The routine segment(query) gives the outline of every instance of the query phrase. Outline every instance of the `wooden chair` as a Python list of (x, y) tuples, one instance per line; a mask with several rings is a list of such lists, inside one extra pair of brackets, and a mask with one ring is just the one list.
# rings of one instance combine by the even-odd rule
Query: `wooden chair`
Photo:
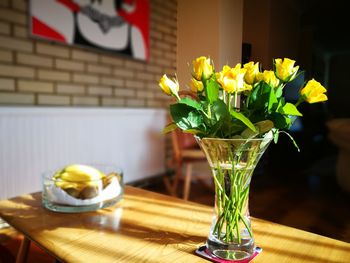
[[(183, 199), (188, 200), (190, 192), (191, 181), (193, 173), (193, 164), (200, 162), (207, 164), (206, 158), (204, 154), (195, 140), (194, 136), (191, 134), (184, 133), (178, 129), (171, 133), (171, 137), (173, 153), (172, 165), (174, 166), (175, 170), (175, 174), (174, 178), (171, 183), (167, 177), (164, 178), (164, 182), (166, 187), (168, 191), (171, 195), (176, 196), (179, 181), (184, 179)], [(178, 93), (182, 97), (187, 96), (197, 100), (196, 94), (189, 91), (183, 90)], [(208, 165), (208, 172), (201, 176), (196, 175), (196, 179), (201, 179), (208, 178), (210, 174), (210, 170)], [(185, 176), (183, 176), (182, 171), (185, 167)], [(171, 118), (168, 116), (169, 123), (171, 122)]]
[[(171, 194), (176, 196), (179, 180), (184, 180), (183, 197), (184, 200), (188, 200), (190, 194), (190, 190), (191, 182), (193, 175), (193, 165), (196, 163), (201, 162), (206, 165), (207, 163), (206, 157), (199, 147), (193, 135), (184, 133), (179, 130), (175, 130), (171, 135), (173, 151), (173, 161), (175, 168), (175, 174), (173, 182), (171, 188)], [(208, 178), (209, 170), (209, 165), (208, 168), (208, 172), (201, 175), (196, 175), (195, 178), (200, 179)], [(183, 168), (185, 168), (185, 173), (183, 176)]]

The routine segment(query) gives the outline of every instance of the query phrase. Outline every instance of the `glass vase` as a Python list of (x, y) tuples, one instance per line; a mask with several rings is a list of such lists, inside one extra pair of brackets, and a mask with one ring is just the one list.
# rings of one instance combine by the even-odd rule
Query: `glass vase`
[(210, 231), (207, 241), (207, 245), (209, 252), (218, 257), (223, 259), (238, 260), (249, 258), (254, 253), (255, 245), (250, 219), (248, 202), (251, 178), (255, 168), (260, 158), (263, 154), (271, 141), (271, 138), (266, 137), (261, 139), (238, 139), (196, 138), (203, 151), (205, 154), (212, 172), (215, 188), (215, 203), (214, 214)]

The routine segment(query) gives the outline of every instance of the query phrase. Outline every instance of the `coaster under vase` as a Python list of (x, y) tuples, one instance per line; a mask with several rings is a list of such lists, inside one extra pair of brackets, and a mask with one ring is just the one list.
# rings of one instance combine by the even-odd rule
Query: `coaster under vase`
[(248, 258), (240, 260), (228, 260), (219, 258), (212, 254), (208, 249), (206, 245), (202, 245), (204, 246), (201, 246), (197, 249), (195, 251), (196, 254), (200, 256), (213, 262), (222, 263), (235, 263), (233, 262), (242, 263), (248, 263), (253, 260), (256, 256), (262, 252), (262, 248), (258, 247), (257, 246), (254, 250), (254, 253)]

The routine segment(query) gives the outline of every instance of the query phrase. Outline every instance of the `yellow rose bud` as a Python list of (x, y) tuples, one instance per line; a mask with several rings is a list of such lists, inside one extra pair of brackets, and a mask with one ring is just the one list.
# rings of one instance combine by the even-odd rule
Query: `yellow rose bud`
[(204, 88), (202, 81), (199, 81), (194, 78), (192, 78), (190, 83), (191, 91), (194, 92), (202, 92)]
[(200, 57), (196, 59), (192, 62), (193, 65), (193, 76), (197, 81), (202, 80), (202, 78), (206, 80), (210, 78), (213, 73), (213, 67), (211, 63), (210, 58), (207, 58), (203, 56)]
[(224, 66), (222, 71), (216, 74), (217, 82), (221, 84), (222, 88), (227, 92), (229, 93), (240, 92), (251, 89), (251, 86), (247, 85), (245, 85), (244, 80), (244, 76), (246, 72), (246, 69), (241, 69), (241, 64), (237, 64), (235, 68), (230, 68), (228, 65)]
[(295, 61), (287, 58), (284, 58), (283, 62), (282, 59), (275, 59), (276, 75), (279, 79), (285, 82), (293, 80), (298, 72), (299, 66), (294, 67)]
[(248, 85), (249, 84), (252, 85), (256, 81), (256, 77), (259, 72), (259, 64), (258, 62), (254, 64), (254, 62), (251, 62), (244, 64), (244, 67), (247, 71), (244, 77), (244, 79)]
[(300, 94), (303, 96), (305, 96), (305, 100), (310, 103), (315, 103), (324, 101), (328, 100), (327, 96), (324, 94), (327, 90), (317, 81), (313, 79), (312, 79), (310, 80), (309, 80), (305, 87), (300, 90)]
[(262, 73), (258, 73), (256, 77), (258, 81), (263, 81), (269, 85), (273, 88), (276, 88), (279, 84), (279, 80), (276, 76), (274, 72), (275, 71), (268, 71), (266, 70)]
[(164, 74), (160, 80), (159, 83), (159, 85), (164, 92), (169, 95), (173, 95), (178, 96), (179, 85), (177, 81), (176, 80), (172, 80), (169, 78)]

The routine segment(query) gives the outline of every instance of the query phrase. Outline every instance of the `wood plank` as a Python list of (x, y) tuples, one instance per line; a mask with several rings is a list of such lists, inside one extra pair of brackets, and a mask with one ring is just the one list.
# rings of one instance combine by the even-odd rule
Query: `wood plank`
[[(194, 250), (205, 242), (211, 223), (212, 207), (202, 205), (132, 187), (126, 185), (124, 200), (112, 207), (93, 212), (66, 214), (49, 211), (42, 207), (40, 192), (7, 200), (0, 201), (0, 215), (11, 225), (30, 239), (59, 259), (66, 262), (188, 262), (208, 262), (194, 254)], [(263, 248), (263, 252), (253, 261), (255, 262), (347, 262), (350, 257), (350, 244), (293, 228), (269, 222), (264, 220), (253, 218), (252, 223), (257, 245)]]

